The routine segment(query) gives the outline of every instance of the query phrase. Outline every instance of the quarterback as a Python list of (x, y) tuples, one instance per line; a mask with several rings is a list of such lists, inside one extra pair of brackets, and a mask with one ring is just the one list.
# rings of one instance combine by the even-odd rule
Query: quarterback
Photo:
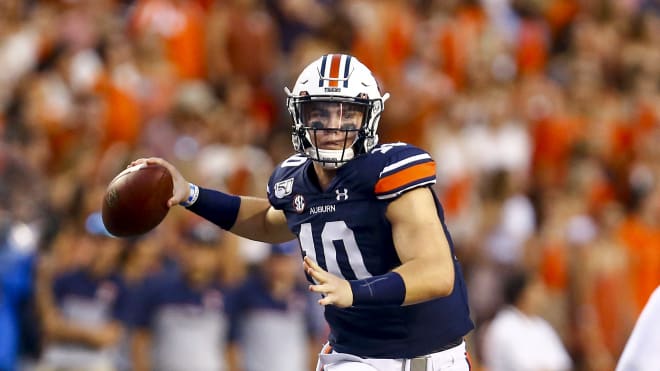
[(435, 164), (428, 152), (404, 143), (379, 143), (377, 131), (380, 117), (389, 94), (382, 94), (370, 70), (354, 57), (343, 54), (327, 54), (309, 64), (299, 76), (292, 90), (287, 89), (287, 106), (292, 118), (292, 139), (295, 153), (276, 167), (268, 183), (266, 198), (236, 196), (205, 188), (189, 182), (173, 165), (160, 158), (138, 159), (132, 165), (142, 162), (160, 163), (169, 169), (175, 183), (169, 206), (181, 205), (226, 230), (246, 238), (271, 243), (278, 243), (297, 238), (302, 249), (303, 267), (310, 282), (309, 290), (320, 294), (318, 303), (325, 307), (325, 317), (331, 329), (328, 341), (320, 352), (317, 371), (377, 370), (386, 371), (470, 370), (464, 337), (472, 328), (464, 279), (445, 222), (442, 208), (431, 186), (436, 182)]

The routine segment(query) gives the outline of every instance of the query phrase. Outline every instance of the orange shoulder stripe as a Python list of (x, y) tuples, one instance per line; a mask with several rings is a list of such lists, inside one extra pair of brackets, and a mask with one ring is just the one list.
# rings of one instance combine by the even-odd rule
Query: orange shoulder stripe
[(416, 180), (434, 176), (436, 168), (434, 160), (415, 165), (382, 178), (375, 184), (375, 194), (384, 194), (406, 185), (412, 183)]

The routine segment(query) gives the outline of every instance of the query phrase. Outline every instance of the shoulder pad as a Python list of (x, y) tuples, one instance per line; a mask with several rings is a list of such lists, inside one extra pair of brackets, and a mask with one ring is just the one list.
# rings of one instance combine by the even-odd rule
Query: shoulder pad
[(312, 161), (307, 157), (300, 154), (294, 154), (280, 163), (275, 169), (271, 175), (266, 189), (268, 197), (272, 205), (276, 206), (274, 202), (279, 199), (290, 194), (292, 191), (293, 182), (294, 178), (301, 177), (304, 170), (304, 166), (308, 161)]
[(377, 146), (370, 152), (375, 156), (383, 155), (382, 161), (379, 161), (382, 165), (377, 181), (374, 187), (374, 193), (378, 199), (389, 199), (397, 197), (409, 190), (422, 186), (436, 183), (436, 165), (429, 153), (417, 147), (404, 143), (390, 143)]

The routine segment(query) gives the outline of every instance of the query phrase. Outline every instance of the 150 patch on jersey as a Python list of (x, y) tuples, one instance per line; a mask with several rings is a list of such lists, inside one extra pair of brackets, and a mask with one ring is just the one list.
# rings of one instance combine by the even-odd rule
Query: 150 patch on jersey
[(289, 178), (289, 179), (282, 181), (276, 183), (274, 188), (275, 196), (279, 199), (291, 194), (293, 186), (294, 178)]

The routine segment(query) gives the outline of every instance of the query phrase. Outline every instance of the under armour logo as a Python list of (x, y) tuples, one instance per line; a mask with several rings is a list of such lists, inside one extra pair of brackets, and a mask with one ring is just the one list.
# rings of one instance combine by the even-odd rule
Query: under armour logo
[(343, 200), (347, 200), (348, 198), (348, 189), (344, 187), (343, 192), (340, 192), (339, 189), (337, 189), (335, 190), (336, 194), (336, 200), (338, 201)]

